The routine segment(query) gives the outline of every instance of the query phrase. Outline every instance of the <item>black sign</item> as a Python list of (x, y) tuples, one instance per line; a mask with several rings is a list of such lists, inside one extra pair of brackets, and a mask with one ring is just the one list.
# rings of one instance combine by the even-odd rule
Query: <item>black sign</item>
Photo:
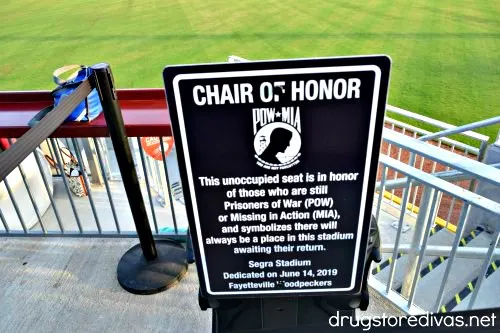
[(242, 297), (259, 295), (322, 294), (335, 292), (352, 293), (360, 290), (385, 108), (391, 59), (385, 56), (361, 57), (257, 62), (167, 67), (164, 71), (167, 99), (173, 126), (191, 232), (195, 246), (198, 271), (203, 292), (211, 297)]

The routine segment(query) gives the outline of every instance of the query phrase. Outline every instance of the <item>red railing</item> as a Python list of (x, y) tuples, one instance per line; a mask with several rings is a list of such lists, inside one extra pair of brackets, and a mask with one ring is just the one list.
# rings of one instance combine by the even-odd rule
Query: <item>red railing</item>
[[(124, 120), (127, 136), (131, 137), (148, 136), (171, 136), (171, 122), (166, 103), (165, 90), (159, 89), (118, 89), (118, 97)], [(29, 129), (28, 122), (38, 112), (45, 107), (51, 105), (53, 101), (50, 91), (10, 91), (0, 93), (0, 138), (16, 138), (21, 136)], [(104, 137), (109, 135), (103, 113), (91, 123), (66, 123), (60, 126), (50, 137)]]

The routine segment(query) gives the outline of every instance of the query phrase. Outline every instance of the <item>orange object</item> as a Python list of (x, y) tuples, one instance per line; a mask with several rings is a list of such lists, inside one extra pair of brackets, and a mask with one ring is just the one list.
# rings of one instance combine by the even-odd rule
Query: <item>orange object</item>
[[(6, 138), (0, 138), (0, 149), (2, 150), (6, 150), (10, 147), (10, 143), (8, 139)], [(13, 144), (15, 141), (15, 139), (12, 139)]]
[[(140, 141), (141, 141), (141, 145), (146, 154), (156, 160), (162, 160), (161, 149), (159, 137), (142, 137)], [(163, 137), (164, 148), (165, 152), (166, 157), (171, 151), (173, 147), (174, 143), (174, 139), (170, 136), (165, 136), (167, 137)]]

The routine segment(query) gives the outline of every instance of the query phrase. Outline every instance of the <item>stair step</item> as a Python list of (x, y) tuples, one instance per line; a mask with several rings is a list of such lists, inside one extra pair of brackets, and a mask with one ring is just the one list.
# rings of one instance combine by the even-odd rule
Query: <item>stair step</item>
[[(401, 255), (401, 257), (397, 260), (396, 264), (396, 268), (392, 285), (392, 289), (396, 290), (400, 289), (407, 269), (408, 263), (408, 255)], [(441, 229), (429, 238), (428, 245), (451, 245), (455, 236), (456, 235), (446, 229)], [(384, 266), (379, 273), (375, 274), (375, 277), (383, 283), (387, 283), (390, 273), (390, 265), (389, 261), (386, 261), (380, 264)], [(440, 258), (436, 256), (424, 256), (422, 267), (426, 268), (429, 264)]]
[[(500, 299), (498, 295), (500, 295), (500, 272), (498, 269), (500, 266), (500, 260), (496, 260), (491, 263), (489, 267), (485, 278), (483, 281), (472, 309), (484, 309), (498, 307), (500, 306)], [(447, 312), (452, 311), (462, 311), (467, 309), (477, 282), (477, 277), (474, 280), (468, 283), (466, 287), (456, 294), (454, 298), (444, 306), (443, 310)]]
[[(478, 270), (480, 270), (483, 260), (479, 259), (461, 258), (455, 257), (448, 279), (446, 282), (443, 298), (445, 304), (466, 286), (468, 282), (472, 281), (477, 275)], [(415, 304), (425, 310), (434, 311), (433, 307), (447, 266), (448, 259), (443, 264), (439, 265), (418, 282), (416, 294), (414, 301)], [(491, 235), (485, 232), (479, 234), (466, 245), (468, 247), (489, 247), (491, 240)]]
[[(440, 256), (435, 258), (435, 260), (431, 262), (426, 265), (423, 262), (422, 267), (420, 273), (419, 278), (423, 278), (439, 265), (443, 264), (448, 257)], [(462, 238), (459, 244), (460, 248), (461, 247), (465, 246), (485, 230), (481, 227), (479, 226), (474, 230), (473, 230), (466, 236)], [(397, 289), (398, 294), (399, 293), (401, 292), (401, 287)]]
[[(372, 270), (371, 270), (374, 275), (379, 273), (385, 268), (389, 266), (392, 262), (392, 253), (382, 253), (382, 261), (378, 264), (372, 266)], [(431, 230), (430, 235), (431, 237), (444, 228), (438, 225), (435, 225)], [(396, 259), (398, 259), (407, 254), (399, 253)]]

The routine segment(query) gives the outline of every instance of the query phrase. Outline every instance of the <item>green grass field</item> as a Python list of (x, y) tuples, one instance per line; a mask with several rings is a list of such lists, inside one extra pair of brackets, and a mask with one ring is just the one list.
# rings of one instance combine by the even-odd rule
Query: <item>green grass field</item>
[[(388, 54), (394, 59), (388, 103), (457, 125), (500, 115), (500, 1), (494, 0), (347, 1), (306, 1), (302, 0), (280, 1), (224, 1), (190, 0), (186, 1), (132, 0), (99, 1), (93, 0), (53, 1), (43, 0), (3, 0), (0, 9), (0, 90), (52, 89), (51, 70), (65, 64), (90, 64), (105, 61), (111, 64), (119, 88), (162, 87), (162, 68), (168, 64), (216, 62), (226, 61), (228, 55), (233, 54), (252, 59), (265, 59), (372, 54)], [(499, 126), (478, 131), (495, 138)]]

